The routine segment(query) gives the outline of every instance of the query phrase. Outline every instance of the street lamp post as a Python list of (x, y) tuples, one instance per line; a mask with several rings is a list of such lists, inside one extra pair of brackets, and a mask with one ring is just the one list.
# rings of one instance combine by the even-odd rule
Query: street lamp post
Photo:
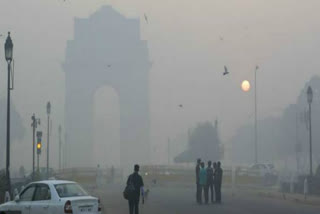
[(254, 95), (255, 115), (254, 132), (255, 146), (254, 144), (255, 150), (255, 163), (258, 163), (258, 144), (257, 127), (257, 79), (256, 77), (257, 71), (259, 67), (257, 65), (255, 69), (254, 86), (255, 84)]
[(36, 115), (34, 113), (31, 118), (32, 119), (32, 123), (31, 125), (33, 129), (33, 142), (32, 149), (33, 153), (31, 154), (33, 154), (32, 158), (33, 156), (32, 165), (32, 180), (34, 180), (35, 166), (35, 132), (38, 124), (39, 126), (40, 124), (40, 119), (38, 119), (34, 116)]
[(9, 194), (11, 191), (10, 172), (10, 91), (14, 89), (13, 88), (10, 83), (11, 81), (11, 63), (13, 59), (13, 44), (10, 36), (10, 32), (8, 32), (8, 35), (5, 44), (5, 58), (7, 62), (8, 66), (8, 71), (7, 90), (7, 124), (6, 143), (6, 176)]
[(311, 87), (309, 86), (307, 90), (307, 99), (309, 106), (309, 136), (310, 152), (310, 174), (311, 178), (313, 176), (312, 161), (312, 125), (311, 110), (311, 106), (313, 98), (313, 92)]
[(46, 107), (47, 109), (48, 122), (47, 127), (47, 178), (49, 178), (49, 138), (50, 132), (49, 134), (50, 130), (50, 118), (51, 108), (51, 104), (52, 103), (48, 102)]
[(171, 159), (170, 154), (170, 138), (168, 138), (167, 152), (168, 154), (168, 167), (170, 164), (170, 157)]

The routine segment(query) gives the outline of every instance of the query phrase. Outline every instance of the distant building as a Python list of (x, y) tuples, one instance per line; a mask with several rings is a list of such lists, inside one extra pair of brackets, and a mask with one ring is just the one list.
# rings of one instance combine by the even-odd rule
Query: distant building
[(175, 162), (182, 163), (195, 162), (198, 157), (205, 161), (209, 160), (216, 161), (221, 159), (223, 155), (223, 147), (222, 147), (218, 132), (218, 122), (216, 119), (214, 127), (211, 122), (207, 122), (199, 123), (193, 130), (189, 131), (188, 142), (188, 149), (179, 155), (175, 158)]
[[(297, 170), (300, 172), (308, 172), (309, 168), (309, 145), (308, 108), (307, 95), (306, 93), (308, 86), (311, 86), (314, 92), (314, 98), (312, 104), (312, 124), (313, 130), (312, 134), (313, 144), (313, 150), (314, 172), (320, 163), (320, 144), (318, 143), (320, 140), (320, 133), (318, 130), (320, 126), (320, 101), (319, 97), (320, 85), (320, 76), (313, 76), (304, 86), (296, 96), (297, 96), (296, 102), (287, 106), (278, 116), (271, 116), (258, 121), (258, 157), (260, 163), (278, 163), (293, 170)], [(234, 146), (234, 160), (239, 164), (250, 164), (254, 163), (254, 142), (253, 138), (254, 130), (253, 124), (247, 124), (239, 128), (237, 132), (231, 141)]]

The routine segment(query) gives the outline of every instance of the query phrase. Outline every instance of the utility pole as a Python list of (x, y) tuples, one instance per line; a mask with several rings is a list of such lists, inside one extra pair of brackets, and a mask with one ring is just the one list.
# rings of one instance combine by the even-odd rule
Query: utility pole
[(58, 129), (59, 135), (59, 170), (61, 170), (61, 161), (62, 163), (61, 157), (61, 153), (62, 139), (61, 140), (62, 128), (60, 124)]
[(64, 137), (64, 142), (63, 151), (63, 155), (64, 169), (67, 168), (68, 164), (67, 155), (68, 147), (68, 143), (67, 145), (68, 140), (66, 131), (65, 130)]
[(49, 177), (49, 144), (50, 128), (50, 118), (51, 108), (51, 104), (52, 103), (48, 102), (46, 107), (47, 109), (47, 115), (48, 119), (47, 128), (47, 180)]
[(309, 156), (310, 158), (310, 174), (311, 178), (313, 176), (312, 159), (312, 123), (311, 110), (311, 106), (313, 98), (313, 92), (311, 87), (309, 86), (307, 90), (307, 99), (309, 106), (309, 136), (310, 152)]
[(299, 155), (301, 151), (301, 146), (299, 141), (299, 137), (298, 130), (299, 132), (298, 123), (298, 111), (296, 114), (296, 132), (295, 130), (296, 134), (296, 148), (295, 146), (296, 154), (297, 170), (298, 174), (300, 170), (300, 164)]

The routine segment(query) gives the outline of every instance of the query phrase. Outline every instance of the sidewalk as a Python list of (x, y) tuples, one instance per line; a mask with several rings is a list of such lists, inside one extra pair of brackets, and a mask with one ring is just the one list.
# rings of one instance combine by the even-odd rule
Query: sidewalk
[(278, 191), (278, 189), (273, 188), (257, 187), (251, 186), (253, 187), (247, 186), (238, 187), (240, 186), (236, 187), (236, 192), (240, 193), (241, 192), (245, 192), (249, 194), (254, 195), (261, 197), (269, 198), (273, 199), (284, 200), (296, 203), (306, 204), (307, 205), (320, 206), (320, 196), (308, 195), (306, 197), (302, 194), (283, 193)]
[(308, 196), (307, 194), (306, 198), (304, 195), (300, 194), (283, 193), (274, 191), (258, 191), (257, 194), (262, 197), (272, 198), (282, 200), (292, 201), (292, 202), (305, 204), (317, 206), (320, 206), (320, 197), (318, 196)]

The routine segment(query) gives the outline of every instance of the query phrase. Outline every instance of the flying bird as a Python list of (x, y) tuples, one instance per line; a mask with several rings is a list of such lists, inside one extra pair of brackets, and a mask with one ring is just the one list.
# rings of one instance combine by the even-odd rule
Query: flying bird
[(148, 22), (148, 18), (145, 12), (144, 14), (144, 18), (146, 22), (147, 24)]
[(224, 71), (223, 76), (227, 75), (228, 74), (229, 74), (228, 70), (226, 66), (224, 66)]
[(178, 105), (180, 106), (178, 107), (183, 108), (183, 105), (181, 104)]

